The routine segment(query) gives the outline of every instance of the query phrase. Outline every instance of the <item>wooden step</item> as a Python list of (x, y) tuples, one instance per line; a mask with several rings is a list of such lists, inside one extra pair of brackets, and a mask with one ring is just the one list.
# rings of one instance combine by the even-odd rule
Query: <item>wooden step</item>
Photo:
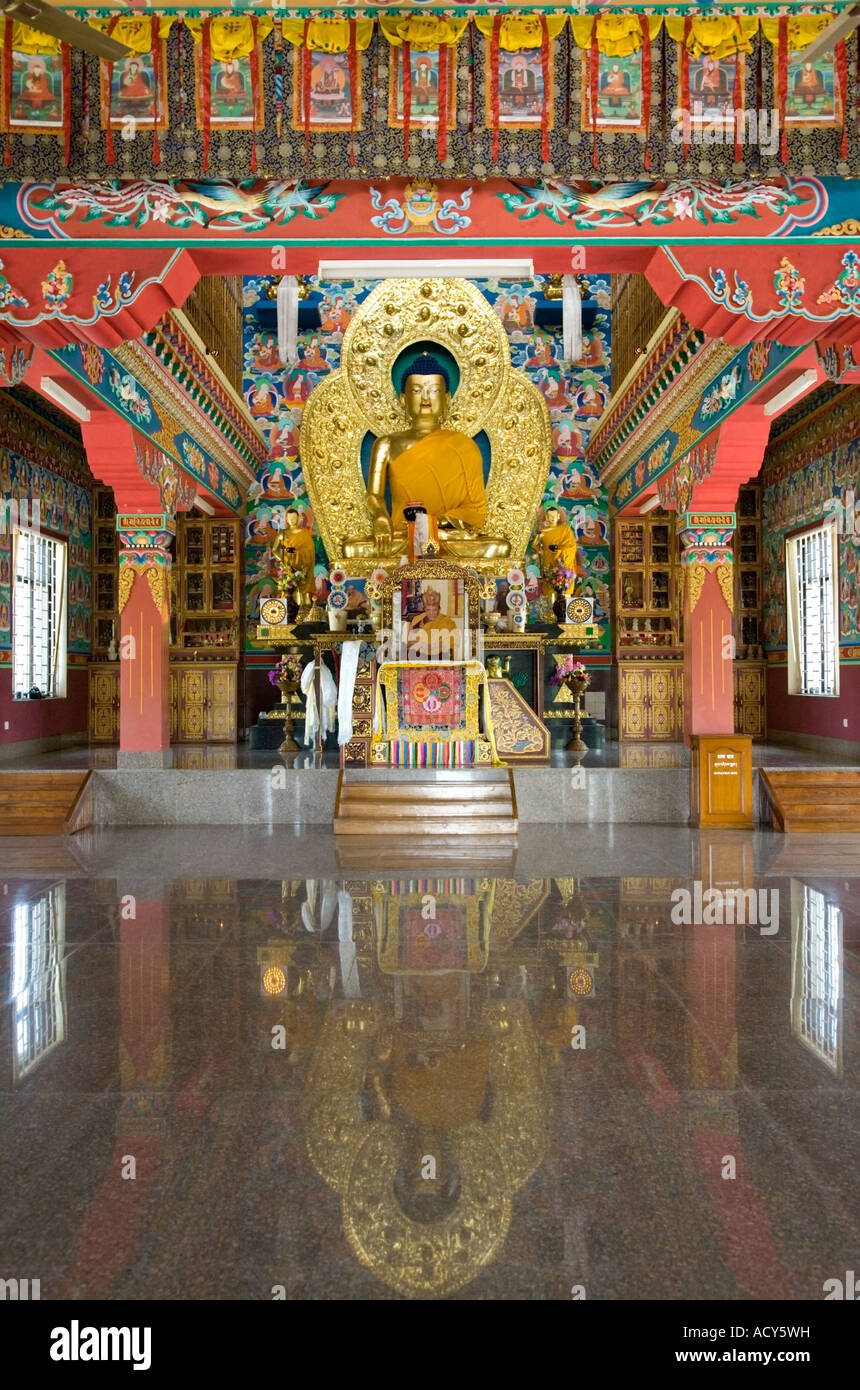
[[(444, 806), (423, 806), (419, 803), (403, 806), (392, 807), (382, 803), (373, 811), (374, 819), (381, 816), (390, 821), (397, 822), (418, 820), (426, 821), (428, 833), (436, 833), (436, 823), (443, 820), (447, 821), (462, 815), (474, 820), (508, 818), (512, 815), (510, 802), (500, 801), (485, 805), (473, 806), (467, 803)], [(356, 807), (342, 801), (339, 811), (339, 818), (367, 822), (368, 812), (365, 807)]]
[(384, 836), (399, 839), (463, 837), (474, 836), (515, 837), (518, 827), (515, 796), (511, 772), (499, 778), (470, 780), (468, 774), (442, 780), (415, 777), (408, 769), (383, 779), (351, 781), (341, 773), (338, 786), (334, 823), (335, 834), (367, 838)]
[(92, 797), (91, 772), (47, 772), (0, 772), (0, 836), (58, 836), (72, 834), (92, 825)]
[(517, 829), (517, 822), (508, 817), (478, 818), (464, 815), (432, 822), (432, 832), (426, 822), (417, 817), (413, 820), (376, 818), (371, 832), (366, 821), (353, 821), (340, 817), (334, 823), (335, 833), (359, 835), (367, 837), (370, 832), (375, 836), (423, 835), (431, 832), (432, 836), (507, 835)]
[(389, 803), (413, 801), (420, 797), (423, 803), (435, 803), (494, 800), (501, 795), (509, 799), (510, 793), (508, 783), (504, 782), (480, 782), (468, 784), (457, 784), (428, 782), (395, 784), (380, 781), (345, 784), (342, 794), (355, 803), (378, 805), (382, 799)]
[(860, 832), (860, 770), (848, 769), (763, 769), (761, 773), (763, 788), (772, 808), (774, 827), (785, 833), (855, 834)]

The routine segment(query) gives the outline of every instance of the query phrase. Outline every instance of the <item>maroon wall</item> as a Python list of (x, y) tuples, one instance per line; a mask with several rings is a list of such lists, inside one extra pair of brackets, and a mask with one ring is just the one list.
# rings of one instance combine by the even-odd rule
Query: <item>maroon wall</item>
[[(86, 667), (77, 666), (69, 667), (67, 677), (67, 698), (56, 700), (26, 701), (12, 700), (12, 668), (3, 665), (0, 669), (0, 744), (12, 743), (75, 734), (86, 740), (88, 735), (88, 673)], [(8, 731), (3, 727), (7, 719), (11, 725)]]
[[(767, 730), (843, 739), (860, 743), (860, 665), (850, 665), (843, 663), (840, 668), (840, 694), (838, 698), (789, 695), (787, 691), (788, 666), (769, 666), (767, 672)], [(849, 720), (847, 729), (843, 724), (844, 719)]]

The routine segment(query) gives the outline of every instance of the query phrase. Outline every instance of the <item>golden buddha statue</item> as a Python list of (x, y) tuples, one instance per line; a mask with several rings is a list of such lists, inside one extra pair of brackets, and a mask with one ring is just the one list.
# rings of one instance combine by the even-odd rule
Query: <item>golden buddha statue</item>
[(536, 534), (533, 544), (539, 558), (541, 575), (546, 585), (553, 586), (559, 565), (569, 570), (579, 578), (584, 571), (578, 557), (578, 548), (575, 536), (569, 524), (562, 519), (562, 514), (559, 508), (553, 506), (544, 510), (545, 526)]
[[(442, 556), (466, 562), (506, 557), (511, 552), (508, 539), (486, 535), (482, 530), (486, 518), (487, 504), (481, 452), (472, 438), (461, 432), (441, 427), (451, 402), (448, 373), (436, 358), (422, 353), (405, 368), (400, 400), (412, 424), (408, 430), (378, 438), (372, 448), (367, 487), (367, 502), (373, 525), (372, 535), (344, 542), (343, 552), (346, 559), (377, 559), (381, 562), (408, 551), (406, 507), (421, 506), (437, 520)], [(392, 499), (390, 516), (385, 502), (386, 486)]]
[(276, 563), (285, 569), (301, 571), (302, 577), (297, 586), (297, 591), (305, 601), (309, 602), (315, 586), (314, 568), (315, 564), (315, 546), (311, 532), (301, 526), (299, 513), (295, 508), (291, 508), (285, 514), (284, 529), (278, 533), (271, 548), (272, 555)]

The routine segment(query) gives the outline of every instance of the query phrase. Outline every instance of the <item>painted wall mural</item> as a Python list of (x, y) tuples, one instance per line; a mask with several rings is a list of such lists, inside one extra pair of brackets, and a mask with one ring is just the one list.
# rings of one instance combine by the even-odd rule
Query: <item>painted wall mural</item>
[[(525, 282), (482, 280), (476, 282), (497, 312), (508, 333), (513, 365), (528, 373), (546, 400), (552, 424), (553, 458), (543, 506), (559, 505), (580, 543), (585, 567), (583, 591), (594, 596), (602, 634), (592, 650), (609, 652), (609, 535), (607, 495), (585, 457), (588, 440), (609, 396), (611, 371), (610, 286), (608, 277), (583, 276), (589, 294), (584, 303), (583, 357), (569, 369), (562, 362), (561, 303), (544, 299), (545, 276)], [(273, 277), (245, 277), (244, 389), (246, 402), (267, 438), (269, 458), (257, 477), (259, 493), (249, 509), (246, 524), (246, 618), (252, 632), (261, 600), (274, 590), (268, 574), (267, 548), (283, 525), (286, 509), (297, 509), (302, 526), (313, 531), (313, 515), (301, 471), (299, 436), (303, 408), (309, 394), (325, 375), (339, 366), (343, 335), (356, 309), (376, 282), (311, 282), (311, 294), (304, 304), (317, 310), (320, 326), (300, 331), (297, 364), (284, 369), (278, 358), (274, 302), (266, 296)], [(317, 592), (325, 597), (327, 560), (318, 537), (316, 543)], [(527, 588), (534, 598), (539, 593), (539, 566), (529, 558)]]
[[(26, 409), (19, 409), (11, 398), (4, 396), (0, 406), (0, 517), (6, 517), (6, 502), (17, 504), (18, 516), (26, 503), (28, 517), (35, 499), (39, 501), (39, 523), (42, 530), (68, 541), (68, 652), (81, 655), (90, 652), (91, 600), (91, 480), (86, 469), (81, 448)], [(11, 526), (0, 525), (0, 665), (11, 662), (12, 565)]]
[(787, 650), (786, 609), (785, 539), (788, 532), (842, 510), (843, 521), (839, 544), (840, 641), (843, 647), (855, 647), (860, 637), (860, 614), (857, 597), (860, 586), (860, 530), (852, 527), (854, 512), (844, 513), (846, 496), (860, 497), (860, 390), (850, 389), (827, 401), (792, 427), (782, 431), (765, 455), (762, 473), (764, 576), (763, 608), (765, 648), (770, 652), (782, 654)]

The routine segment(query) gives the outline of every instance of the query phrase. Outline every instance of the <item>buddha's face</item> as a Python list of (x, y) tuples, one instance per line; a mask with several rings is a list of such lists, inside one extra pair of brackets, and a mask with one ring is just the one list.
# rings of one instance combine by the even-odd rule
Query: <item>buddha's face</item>
[(285, 515), (285, 530), (289, 532), (297, 529), (299, 525), (299, 516), (297, 512), (290, 510)]
[(446, 410), (449, 400), (444, 378), (438, 375), (411, 375), (406, 378), (401, 399), (408, 415), (414, 422), (440, 419)]
[(545, 511), (545, 519), (547, 528), (555, 527), (559, 521), (559, 511), (555, 508), (550, 508)]

